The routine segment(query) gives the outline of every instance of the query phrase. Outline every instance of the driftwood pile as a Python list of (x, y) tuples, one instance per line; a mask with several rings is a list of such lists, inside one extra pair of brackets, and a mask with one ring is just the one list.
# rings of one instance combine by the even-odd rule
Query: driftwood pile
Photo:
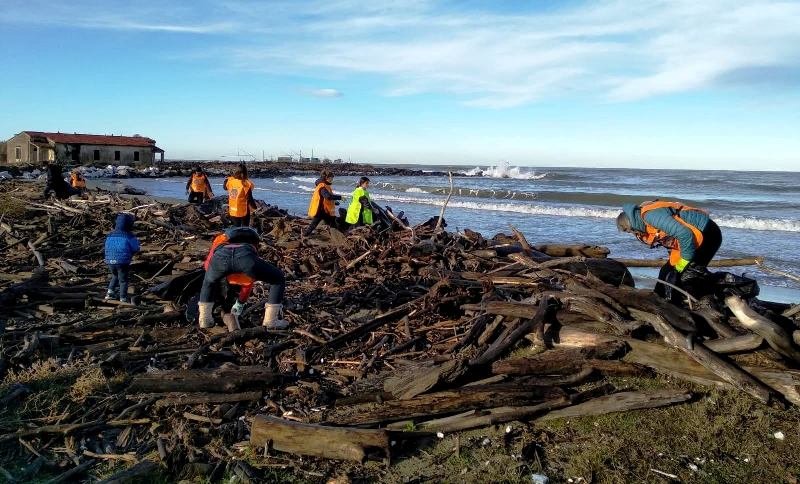
[[(672, 306), (649, 291), (633, 289), (631, 274), (602, 248), (577, 246), (531, 246), (519, 231), (486, 239), (476, 232), (450, 233), (425, 225), (410, 227), (400, 224), (381, 233), (359, 227), (345, 236), (322, 227), (310, 239), (299, 236), (306, 223), (273, 207), (263, 207), (255, 222), (262, 235), (260, 252), (287, 273), (286, 331), (270, 331), (258, 326), (266, 293), (258, 288), (242, 318), (243, 329), (229, 334), (222, 329), (204, 332), (185, 322), (182, 300), (160, 300), (146, 289), (199, 268), (214, 235), (224, 227), (225, 217), (217, 204), (199, 208), (97, 194), (91, 200), (37, 201), (33, 184), (5, 184), (0, 229), (0, 317), (5, 325), (0, 348), (0, 370), (7, 378), (0, 391), (0, 467), (7, 480), (26, 481), (46, 470), (62, 482), (116, 470), (106, 482), (125, 482), (160, 472), (173, 478), (208, 477), (212, 482), (231, 472), (244, 481), (258, 480), (261, 470), (245, 462), (244, 455), (263, 455), (289, 466), (301, 466), (292, 454), (358, 461), (377, 459), (386, 462), (422, 437), (509, 422), (591, 415), (677, 404), (694, 398), (686, 390), (628, 391), (608, 383), (606, 377), (662, 374), (704, 385), (735, 388), (767, 404), (800, 404), (800, 384), (797, 307), (734, 298), (701, 301), (690, 310)], [(46, 361), (55, 369), (72, 365), (107, 376), (108, 385), (86, 396), (83, 406), (64, 402), (54, 411), (13, 422), (8, 413), (25, 408), (37, 390), (13, 379)], [(102, 300), (107, 277), (102, 258), (103, 242), (117, 211), (132, 210), (143, 249), (132, 267), (137, 306)]]

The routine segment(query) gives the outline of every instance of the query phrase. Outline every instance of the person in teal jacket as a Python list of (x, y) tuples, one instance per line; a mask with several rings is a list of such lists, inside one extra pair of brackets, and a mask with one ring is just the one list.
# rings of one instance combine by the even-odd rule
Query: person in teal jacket
[[(701, 294), (707, 271), (707, 266), (719, 249), (722, 241), (722, 235), (718, 226), (705, 211), (684, 205), (677, 202), (656, 201), (639, 204), (626, 204), (617, 218), (617, 226), (622, 231), (634, 234), (639, 240), (651, 247), (662, 246), (670, 250), (669, 262), (663, 266), (659, 275), (659, 279), (681, 287), (691, 294)], [(661, 295), (673, 299), (667, 287), (657, 283), (655, 291)]]
[(361, 177), (356, 188), (352, 193), (352, 199), (345, 216), (345, 222), (350, 226), (372, 225), (373, 221), (373, 214), (370, 202), (369, 194), (367, 190), (369, 186), (370, 181), (368, 177)]

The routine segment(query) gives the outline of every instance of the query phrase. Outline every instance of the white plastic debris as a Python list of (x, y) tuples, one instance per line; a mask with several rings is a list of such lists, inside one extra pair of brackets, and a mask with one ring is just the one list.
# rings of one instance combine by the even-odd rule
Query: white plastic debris
[(512, 430), (512, 426), (508, 425), (505, 429), (505, 433), (509, 434)]
[(484, 446), (488, 445), (491, 442), (489, 438), (487, 437), (482, 440), (481, 445)]
[(531, 476), (531, 480), (533, 484), (547, 484), (549, 483), (549, 479), (546, 475), (540, 474), (532, 474)]
[(785, 436), (783, 432), (782, 431), (778, 431), (773, 434), (773, 437), (778, 440), (784, 440), (785, 438)]
[(697, 472), (699, 469), (700, 468), (696, 465), (692, 463), (691, 462), (688, 466), (688, 468), (694, 472)]
[(437, 432), (437, 434), (436, 434), (439, 439), (443, 439), (445, 435), (444, 434), (443, 432)]

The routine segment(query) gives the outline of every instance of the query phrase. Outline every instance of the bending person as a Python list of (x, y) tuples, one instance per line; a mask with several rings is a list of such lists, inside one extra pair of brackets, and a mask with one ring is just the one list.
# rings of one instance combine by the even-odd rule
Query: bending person
[(256, 205), (253, 195), (254, 184), (248, 178), (246, 166), (241, 163), (236, 169), (231, 176), (226, 179), (223, 184), (223, 188), (228, 191), (229, 197), (229, 215), (232, 220), (233, 227), (251, 226), (251, 212), (256, 209)]
[(205, 200), (213, 198), (213, 193), (211, 189), (211, 184), (206, 174), (205, 174), (200, 166), (196, 166), (186, 185), (186, 191), (189, 196), (188, 201), (190, 203), (201, 203)]
[(356, 188), (352, 193), (352, 199), (350, 203), (345, 217), (345, 221), (348, 227), (353, 226), (372, 225), (373, 221), (373, 215), (368, 189), (370, 181), (368, 177), (361, 177)]
[[(247, 286), (256, 281), (262, 281), (269, 284), (269, 299), (266, 305), (262, 324), (272, 329), (285, 329), (289, 324), (282, 319), (282, 302), (285, 290), (285, 276), (280, 269), (260, 258), (257, 252), (259, 237), (254, 229), (248, 227), (230, 228), (215, 239), (205, 263), (206, 272), (199, 298), (199, 324), (201, 328), (210, 328), (215, 325), (213, 318), (214, 296), (222, 280), (227, 278), (229, 283), (243, 286), (243, 292), (240, 292), (239, 302), (244, 303), (241, 299), (246, 289), (245, 302), (249, 292)], [(238, 321), (223, 313), (223, 318), (230, 331), (238, 329)]]
[(308, 211), (308, 216), (312, 218), (311, 224), (307, 227), (303, 233), (304, 236), (309, 236), (314, 231), (321, 221), (325, 221), (328, 226), (332, 228), (338, 229), (335, 213), (335, 204), (344, 197), (334, 194), (332, 188), (333, 174), (327, 170), (322, 170), (320, 178), (316, 181)]
[[(681, 287), (694, 296), (702, 296), (707, 266), (719, 249), (722, 241), (722, 236), (719, 226), (709, 217), (708, 212), (676, 202), (654, 201), (638, 205), (626, 204), (617, 218), (617, 226), (622, 231), (634, 234), (639, 240), (652, 248), (662, 246), (670, 250), (669, 261), (661, 268), (659, 279)], [(666, 286), (658, 283), (654, 291), (662, 296), (675, 300)]]
[(82, 192), (86, 189), (86, 180), (81, 174), (78, 169), (74, 169), (71, 173), (70, 178), (70, 185), (75, 189)]

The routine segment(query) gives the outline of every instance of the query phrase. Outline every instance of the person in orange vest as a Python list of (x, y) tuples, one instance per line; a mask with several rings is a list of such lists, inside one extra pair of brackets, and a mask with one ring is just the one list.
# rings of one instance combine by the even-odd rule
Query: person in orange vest
[(328, 226), (338, 230), (339, 226), (335, 215), (336, 211), (335, 206), (338, 205), (338, 201), (343, 200), (343, 196), (334, 194), (332, 187), (333, 175), (329, 170), (323, 170), (319, 178), (315, 183), (315, 188), (313, 192), (308, 211), (308, 216), (312, 218), (310, 225), (306, 228), (302, 235), (307, 236), (311, 235), (321, 221), (325, 221)]
[(213, 193), (211, 189), (211, 184), (206, 174), (205, 174), (200, 166), (196, 166), (186, 185), (186, 192), (189, 196), (188, 201), (190, 203), (201, 203), (205, 200), (213, 198)]
[(229, 205), (228, 212), (234, 227), (251, 226), (251, 212), (256, 209), (256, 205), (253, 195), (254, 184), (248, 178), (246, 166), (242, 163), (236, 169), (231, 176), (226, 179), (223, 184), (223, 188), (228, 191)]
[(83, 192), (86, 188), (86, 181), (77, 169), (76, 169), (71, 172), (70, 179), (70, 183), (73, 188)]
[(262, 281), (269, 284), (269, 295), (262, 324), (272, 329), (285, 329), (289, 325), (282, 317), (282, 302), (286, 285), (284, 273), (278, 268), (262, 259), (258, 255), (259, 236), (255, 229), (248, 227), (238, 227), (228, 229), (214, 239), (204, 264), (205, 273), (199, 298), (199, 326), (204, 329), (214, 327), (215, 323), (213, 318), (214, 296), (223, 281), (230, 285), (239, 286), (239, 293), (230, 309), (223, 305), (223, 321), (230, 332), (240, 328), (238, 318), (251, 292), (255, 281)]
[[(709, 216), (708, 212), (676, 202), (664, 201), (651, 201), (639, 205), (626, 204), (617, 218), (617, 225), (620, 230), (635, 235), (639, 240), (652, 248), (662, 246), (670, 250), (669, 261), (661, 268), (659, 279), (682, 288), (693, 295), (701, 296), (705, 288), (707, 271), (707, 266), (720, 248), (722, 241), (721, 229)], [(672, 293), (669, 287), (658, 283), (654, 291), (662, 296), (675, 301), (680, 299), (680, 295)]]

